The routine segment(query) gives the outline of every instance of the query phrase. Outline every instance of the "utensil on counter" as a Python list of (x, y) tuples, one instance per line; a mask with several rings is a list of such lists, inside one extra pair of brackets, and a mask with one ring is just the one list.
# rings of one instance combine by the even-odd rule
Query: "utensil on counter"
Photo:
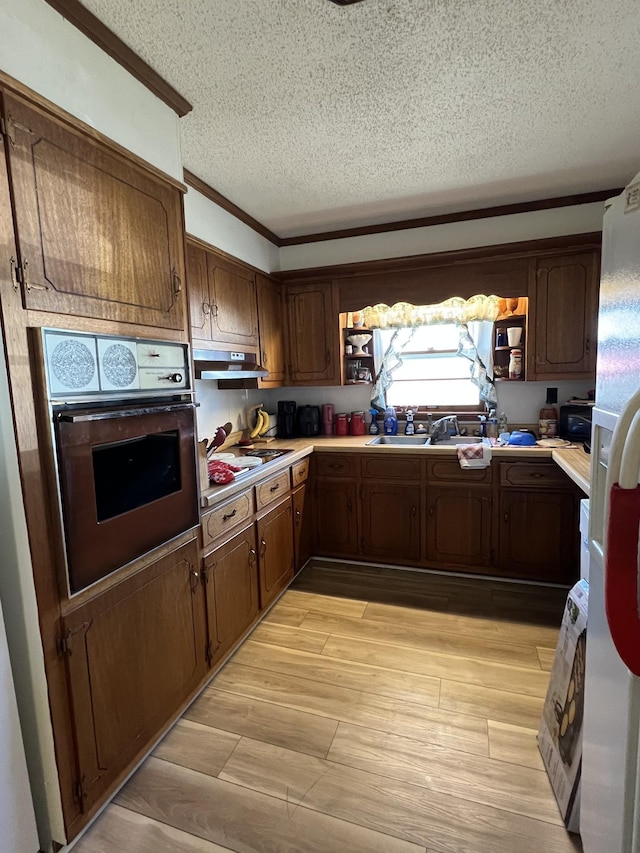
[[(227, 437), (227, 433), (223, 425), (217, 428), (217, 429), (211, 442), (207, 447), (206, 452), (208, 457), (224, 444)], [(232, 425), (229, 423), (224, 426), (229, 426), (230, 430)]]

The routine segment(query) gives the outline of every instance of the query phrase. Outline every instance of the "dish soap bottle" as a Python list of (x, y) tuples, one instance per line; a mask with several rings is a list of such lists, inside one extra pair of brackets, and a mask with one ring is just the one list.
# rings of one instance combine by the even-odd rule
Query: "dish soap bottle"
[(371, 408), (370, 411), (371, 419), (369, 427), (369, 434), (376, 435), (380, 432), (377, 420), (378, 411), (374, 408)]
[(412, 409), (407, 409), (406, 414), (406, 418), (405, 435), (409, 436), (415, 434), (414, 413)]
[(557, 388), (552, 387), (546, 389), (547, 396), (545, 406), (540, 410), (539, 419), (539, 434), (541, 438), (554, 438), (557, 434), (557, 421), (558, 415), (557, 410), (554, 406), (557, 402)]
[(395, 408), (389, 405), (386, 409), (384, 419), (384, 435), (397, 435), (398, 425)]

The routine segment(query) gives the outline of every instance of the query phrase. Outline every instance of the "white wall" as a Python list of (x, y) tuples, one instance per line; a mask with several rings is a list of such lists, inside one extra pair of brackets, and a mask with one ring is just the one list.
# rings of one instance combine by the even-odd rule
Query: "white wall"
[(42, 0), (0, 0), (0, 31), (2, 39), (0, 69), (173, 177), (182, 180), (182, 169), (178, 117), (173, 111)]
[(241, 221), (192, 188), (189, 188), (185, 201), (186, 232), (233, 256), (266, 272), (272, 272), (279, 269), (279, 250), (275, 245)]
[(280, 248), (280, 269), (287, 270), (431, 253), (590, 232), (601, 231), (604, 203), (589, 204), (432, 226), (284, 247)]

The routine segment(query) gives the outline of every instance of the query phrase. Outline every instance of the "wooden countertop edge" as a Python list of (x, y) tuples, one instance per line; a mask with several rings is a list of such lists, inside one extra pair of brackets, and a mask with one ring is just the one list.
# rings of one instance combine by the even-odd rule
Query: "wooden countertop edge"
[[(292, 451), (264, 466), (258, 467), (234, 482), (225, 486), (215, 486), (203, 491), (201, 497), (201, 508), (205, 510), (223, 503), (246, 489), (272, 476), (314, 452), (371, 453), (391, 455), (421, 454), (455, 456), (456, 447), (431, 446), (427, 447), (401, 446), (370, 447), (367, 443), (373, 439), (370, 435), (360, 436), (299, 438), (289, 440), (277, 439), (263, 446), (272, 449), (286, 449)], [(552, 459), (588, 496), (590, 492), (589, 472), (590, 458), (580, 446), (556, 449), (537, 447), (507, 447), (492, 447), (492, 455), (501, 458), (536, 459)]]
[(586, 454), (581, 446), (569, 448), (559, 448), (552, 450), (552, 459), (582, 490), (590, 498), (590, 469), (591, 459), (590, 455)]

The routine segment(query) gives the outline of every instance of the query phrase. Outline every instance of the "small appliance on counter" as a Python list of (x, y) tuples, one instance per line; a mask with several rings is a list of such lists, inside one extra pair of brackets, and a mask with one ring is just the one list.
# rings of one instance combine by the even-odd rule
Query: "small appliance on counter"
[(592, 424), (592, 417), (594, 404), (590, 400), (583, 403), (569, 403), (560, 406), (558, 429), (558, 434), (560, 438), (566, 439), (572, 441), (590, 441)]
[(303, 437), (309, 437), (319, 435), (321, 427), (321, 415), (319, 406), (305, 405), (297, 408), (298, 434)]
[(296, 412), (297, 406), (295, 401), (278, 401), (278, 427), (277, 438), (293, 438), (296, 434)]

